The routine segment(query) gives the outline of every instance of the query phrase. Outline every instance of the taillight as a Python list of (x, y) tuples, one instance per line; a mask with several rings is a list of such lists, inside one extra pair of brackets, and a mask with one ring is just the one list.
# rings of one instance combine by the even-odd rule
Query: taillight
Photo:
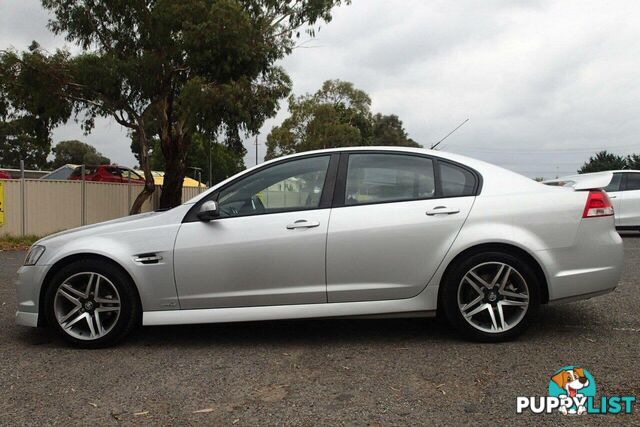
[(583, 218), (610, 216), (614, 214), (614, 210), (611, 202), (606, 193), (600, 190), (591, 190), (589, 193), (583, 214)]

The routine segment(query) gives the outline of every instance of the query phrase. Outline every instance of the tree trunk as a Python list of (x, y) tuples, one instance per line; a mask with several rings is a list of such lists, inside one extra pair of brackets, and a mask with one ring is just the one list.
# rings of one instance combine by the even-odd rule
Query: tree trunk
[(143, 189), (136, 198), (130, 210), (131, 215), (140, 213), (141, 208), (147, 199), (152, 195), (155, 190), (155, 185), (153, 177), (151, 173), (151, 169), (149, 157), (149, 145), (144, 126), (144, 122), (141, 118), (138, 122), (138, 130), (137, 128), (140, 155), (139, 156), (140, 165), (144, 173), (145, 181)]
[(186, 161), (188, 146), (190, 141), (189, 136), (181, 133), (177, 133), (162, 141), (162, 147), (165, 160), (165, 171), (163, 185), (160, 200), (160, 208), (171, 208), (182, 204), (182, 191), (184, 179), (186, 175)]

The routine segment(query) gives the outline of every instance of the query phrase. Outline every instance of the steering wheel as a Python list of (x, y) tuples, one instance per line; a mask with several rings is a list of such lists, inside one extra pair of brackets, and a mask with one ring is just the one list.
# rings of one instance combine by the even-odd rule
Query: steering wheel
[(250, 198), (246, 200), (239, 210), (239, 214), (250, 214), (261, 213), (265, 211), (264, 205), (256, 194)]
[(220, 207), (220, 213), (224, 216), (236, 216), (240, 213), (239, 212), (236, 208), (232, 206), (227, 206), (229, 207)]

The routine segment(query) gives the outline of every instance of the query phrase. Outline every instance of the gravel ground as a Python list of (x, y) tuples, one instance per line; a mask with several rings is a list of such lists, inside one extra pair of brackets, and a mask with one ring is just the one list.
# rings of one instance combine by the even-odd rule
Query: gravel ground
[(498, 345), (466, 343), (435, 320), (316, 320), (246, 323), (242, 324), (144, 328), (117, 348), (89, 351), (70, 348), (44, 331), (14, 326), (15, 301), (14, 276), (25, 255), (20, 252), (0, 252), (0, 394), (0, 425), (53, 424), (93, 424), (254, 425), (293, 424), (297, 425), (492, 424), (507, 422), (521, 424), (554, 424), (560, 421), (578, 424), (640, 424), (637, 404), (633, 415), (565, 417), (514, 413), (516, 396), (546, 396), (549, 377), (563, 365), (582, 365), (597, 379), (598, 395), (640, 395), (638, 360), (640, 345), (640, 234), (625, 235), (626, 268), (620, 286), (612, 293), (592, 300), (560, 306), (543, 307), (535, 325), (517, 341)]

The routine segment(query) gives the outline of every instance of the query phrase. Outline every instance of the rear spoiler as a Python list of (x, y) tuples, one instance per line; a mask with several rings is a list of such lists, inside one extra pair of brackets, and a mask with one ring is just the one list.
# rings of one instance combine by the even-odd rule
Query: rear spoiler
[(548, 185), (557, 185), (572, 188), (577, 191), (599, 189), (601, 189), (609, 185), (613, 176), (613, 172), (601, 172), (592, 174), (580, 175), (571, 176), (556, 180), (545, 181), (544, 183)]

